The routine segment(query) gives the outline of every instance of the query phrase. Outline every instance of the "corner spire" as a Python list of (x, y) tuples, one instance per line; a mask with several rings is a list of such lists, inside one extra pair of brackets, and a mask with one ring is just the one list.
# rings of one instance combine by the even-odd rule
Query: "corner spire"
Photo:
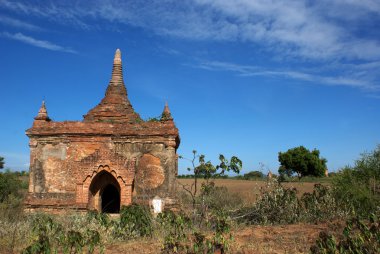
[(163, 112), (161, 116), (161, 120), (173, 120), (173, 118), (172, 118), (170, 110), (168, 106), (168, 104), (166, 101), (165, 106)]
[(47, 110), (46, 108), (45, 101), (43, 100), (37, 116), (33, 119), (38, 120), (50, 121), (50, 118), (48, 116)]

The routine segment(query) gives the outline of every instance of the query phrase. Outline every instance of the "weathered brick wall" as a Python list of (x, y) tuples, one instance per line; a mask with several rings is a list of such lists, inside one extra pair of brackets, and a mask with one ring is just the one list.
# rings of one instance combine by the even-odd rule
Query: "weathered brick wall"
[[(121, 53), (118, 49), (115, 54), (112, 72), (112, 76), (104, 97), (99, 104), (89, 111), (84, 117), (83, 121), (73, 121), (55, 122), (50, 119), (44, 101), (35, 119), (32, 127), (25, 132), (30, 139), (30, 178), (29, 193), (26, 203), (31, 209), (41, 207), (73, 207), (83, 209), (98, 209), (100, 191), (110, 184), (114, 186), (120, 193), (121, 205), (129, 205), (132, 201), (132, 196), (136, 201), (150, 199), (157, 195), (168, 200), (175, 197), (175, 187), (177, 171), (177, 159), (176, 150), (180, 144), (179, 135), (167, 104), (164, 108), (161, 119), (154, 121), (143, 121), (133, 108), (127, 96), (127, 91), (123, 81), (121, 57)], [(97, 177), (101, 175), (105, 178)]]

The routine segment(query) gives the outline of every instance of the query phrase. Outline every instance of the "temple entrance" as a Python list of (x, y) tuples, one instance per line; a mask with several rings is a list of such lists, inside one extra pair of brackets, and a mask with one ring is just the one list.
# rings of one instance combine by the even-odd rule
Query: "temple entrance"
[(119, 213), (120, 209), (120, 194), (116, 187), (111, 184), (108, 184), (104, 189), (101, 195), (101, 209), (103, 213)]
[(90, 185), (89, 190), (90, 194), (89, 201), (89, 209), (94, 209), (104, 213), (119, 213), (120, 209), (120, 203), (121, 199), (120, 190), (120, 186), (118, 182), (112, 174), (104, 170), (96, 175), (93, 179)]

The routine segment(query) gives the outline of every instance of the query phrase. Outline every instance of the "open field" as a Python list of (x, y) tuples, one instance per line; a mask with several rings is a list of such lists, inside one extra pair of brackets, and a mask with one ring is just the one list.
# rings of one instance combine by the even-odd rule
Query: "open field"
[[(245, 202), (254, 202), (259, 196), (261, 192), (260, 191), (268, 185), (267, 181), (240, 180), (230, 179), (214, 179), (216, 186), (223, 186), (227, 188), (231, 192), (240, 194)], [(298, 194), (301, 195), (307, 192), (312, 192), (314, 185), (319, 182), (287, 182), (282, 185), (288, 188), (295, 188), (298, 190)], [(190, 186), (195, 181), (192, 179), (178, 179), (178, 191), (182, 191), (183, 189), (182, 185)], [(199, 187), (201, 184), (203, 180), (199, 180)]]

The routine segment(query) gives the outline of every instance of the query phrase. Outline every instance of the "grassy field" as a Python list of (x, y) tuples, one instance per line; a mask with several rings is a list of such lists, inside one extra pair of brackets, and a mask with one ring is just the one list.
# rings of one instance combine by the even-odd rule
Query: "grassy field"
[[(231, 192), (240, 194), (243, 199), (247, 202), (254, 202), (260, 196), (261, 190), (267, 186), (267, 181), (240, 180), (230, 179), (214, 179), (216, 186), (223, 186), (227, 188)], [(281, 184), (288, 188), (296, 188), (298, 192), (298, 195), (302, 195), (304, 193), (308, 192), (312, 192), (315, 184), (320, 182), (286, 182)], [(178, 191), (182, 191), (183, 189), (182, 185), (190, 186), (195, 181), (192, 179), (178, 179)], [(201, 185), (202, 180), (198, 181)], [(325, 181), (322, 182), (326, 185)]]

